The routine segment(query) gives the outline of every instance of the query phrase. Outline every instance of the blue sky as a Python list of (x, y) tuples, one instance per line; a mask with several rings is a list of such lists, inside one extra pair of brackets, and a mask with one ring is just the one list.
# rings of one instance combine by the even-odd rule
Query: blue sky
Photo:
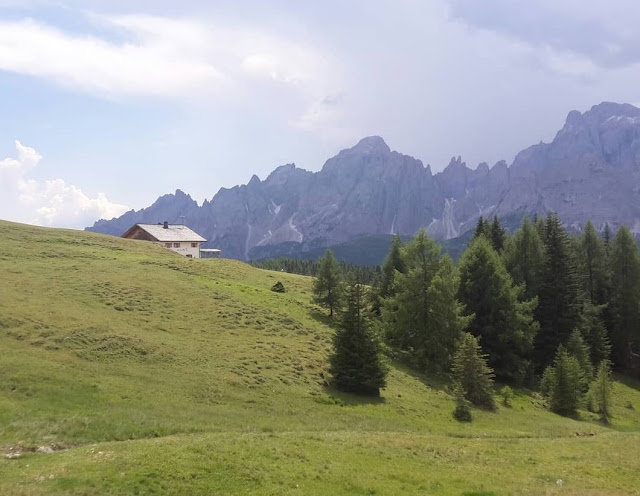
[(319, 170), (326, 159), (368, 135), (382, 135), (392, 149), (417, 157), (437, 171), (445, 167), (451, 156), (460, 155), (473, 168), (480, 162), (511, 161), (518, 150), (542, 140), (550, 141), (571, 109), (585, 110), (604, 100), (640, 104), (640, 6), (633, 0), (587, 1), (532, 0), (515, 6), (512, 0), (275, 1), (59, 0), (0, 0), (0, 218), (45, 225), (81, 228), (98, 219), (149, 205), (159, 196), (180, 188), (201, 202), (223, 188), (247, 182), (253, 173), (263, 179), (276, 166), (291, 162), (309, 170)]

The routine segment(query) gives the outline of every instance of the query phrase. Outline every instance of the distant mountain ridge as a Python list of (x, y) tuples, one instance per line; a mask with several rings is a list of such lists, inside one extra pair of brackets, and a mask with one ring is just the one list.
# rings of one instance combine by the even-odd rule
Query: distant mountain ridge
[(509, 167), (503, 160), (490, 168), (485, 162), (471, 170), (458, 156), (442, 172), (435, 174), (419, 160), (391, 150), (381, 137), (366, 137), (356, 145), (327, 160), (320, 172), (312, 173), (289, 164), (277, 168), (262, 182), (255, 174), (248, 184), (221, 190), (201, 207), (188, 195), (178, 189), (174, 195), (164, 195), (148, 208), (128, 212), (116, 219), (99, 221), (87, 230), (117, 235), (138, 222), (178, 221), (183, 215), (186, 224), (208, 239), (208, 246), (221, 248), (226, 256), (246, 260), (255, 252), (273, 256), (331, 246), (364, 236), (396, 234), (411, 235), (424, 225), (431, 236), (443, 240), (457, 237), (473, 229), (479, 216), (497, 216), (515, 225), (525, 215), (543, 215), (554, 210), (570, 229), (577, 230), (590, 218), (597, 227), (627, 225), (635, 234), (640, 233), (640, 109), (628, 104), (602, 103), (583, 113), (572, 111), (551, 143), (541, 143), (521, 151)]

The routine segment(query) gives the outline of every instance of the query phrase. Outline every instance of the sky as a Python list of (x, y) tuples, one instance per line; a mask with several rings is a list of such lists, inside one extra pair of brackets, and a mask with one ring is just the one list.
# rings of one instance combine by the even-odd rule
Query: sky
[(472, 169), (482, 162), (512, 161), (517, 152), (536, 143), (551, 141), (572, 109), (583, 111), (604, 100), (640, 105), (640, 4), (635, 0), (526, 0), (326, 0), (322, 2), (307, 0), (180, 0), (0, 0), (0, 218), (48, 226), (82, 228), (98, 220), (148, 206), (159, 196), (181, 189), (200, 203), (222, 188), (247, 183), (254, 173), (263, 180), (276, 167), (290, 162), (310, 171), (320, 170), (325, 160), (369, 135), (381, 135), (393, 150), (419, 158), (435, 172), (443, 169), (453, 156), (460, 156)]

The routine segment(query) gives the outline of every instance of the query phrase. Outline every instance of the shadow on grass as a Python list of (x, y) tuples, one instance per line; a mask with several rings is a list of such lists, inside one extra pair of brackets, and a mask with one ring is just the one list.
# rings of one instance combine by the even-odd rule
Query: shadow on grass
[(417, 380), (429, 388), (434, 390), (446, 392), (448, 394), (453, 394), (453, 381), (449, 374), (429, 374), (423, 373), (417, 370), (405, 360), (395, 357), (389, 357), (389, 360), (393, 368), (410, 376)]
[(333, 318), (326, 314), (317, 310), (311, 310), (309, 313), (310, 317), (316, 321), (325, 325), (335, 330), (339, 327), (339, 321), (336, 315), (334, 314)]
[(628, 387), (637, 391), (640, 391), (640, 380), (630, 377), (626, 375), (618, 374), (614, 374), (614, 379)]
[(368, 395), (362, 395), (351, 393), (346, 393), (338, 390), (330, 386), (325, 386), (324, 390), (328, 397), (318, 397), (315, 401), (319, 403), (343, 406), (350, 406), (373, 405), (382, 404), (386, 403), (386, 399), (382, 396)]

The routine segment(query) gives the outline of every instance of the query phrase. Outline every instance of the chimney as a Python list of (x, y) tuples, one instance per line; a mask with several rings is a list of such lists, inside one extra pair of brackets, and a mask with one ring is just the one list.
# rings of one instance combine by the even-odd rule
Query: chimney
[(169, 226), (167, 221), (164, 221), (163, 227), (164, 229), (168, 229)]

